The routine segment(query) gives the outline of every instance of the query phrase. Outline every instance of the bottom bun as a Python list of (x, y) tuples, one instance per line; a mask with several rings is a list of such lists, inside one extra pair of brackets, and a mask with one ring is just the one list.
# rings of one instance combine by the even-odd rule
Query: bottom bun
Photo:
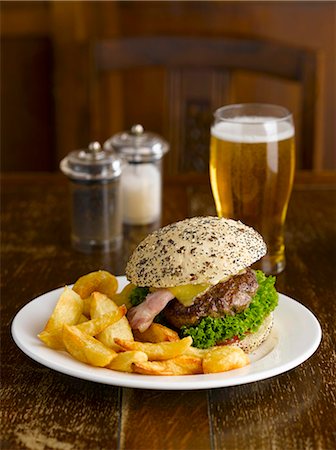
[(273, 326), (274, 319), (273, 317), (273, 313), (270, 313), (265, 319), (259, 328), (257, 332), (249, 334), (242, 340), (230, 345), (240, 347), (245, 353), (250, 353), (257, 349), (266, 339), (270, 333)]

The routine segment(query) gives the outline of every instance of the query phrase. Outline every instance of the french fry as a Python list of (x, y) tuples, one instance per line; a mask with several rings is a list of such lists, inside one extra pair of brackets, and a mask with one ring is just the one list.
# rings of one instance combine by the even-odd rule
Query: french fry
[(128, 341), (123, 339), (115, 338), (115, 342), (121, 347), (126, 350), (132, 350), (141, 351), (147, 354), (149, 360), (152, 361), (154, 360), (157, 361), (167, 360), (181, 355), (191, 346), (192, 342), (192, 338), (189, 336), (175, 342), (148, 343), (132, 341)]
[(90, 311), (90, 316), (91, 318), (95, 318), (101, 316), (105, 314), (110, 313), (117, 311), (118, 307), (108, 296), (99, 292), (93, 292), (91, 296)]
[(127, 351), (118, 353), (106, 367), (106, 368), (118, 371), (127, 372), (133, 372), (132, 364), (144, 362), (148, 360), (146, 353), (139, 351)]
[(49, 332), (61, 328), (64, 324), (71, 325), (78, 323), (83, 311), (83, 304), (82, 300), (79, 295), (75, 293), (71, 288), (65, 287), (46, 325), (44, 330)]
[(115, 323), (121, 319), (127, 312), (127, 308), (123, 305), (113, 312), (105, 314), (94, 319), (76, 325), (76, 328), (85, 333), (91, 336), (96, 336), (109, 326)]
[(206, 356), (210, 349), (201, 349), (194, 347), (190, 346), (185, 353), (185, 355), (197, 357), (202, 359)]
[(249, 359), (247, 355), (240, 348), (231, 346), (218, 346), (209, 350), (203, 359), (203, 373), (214, 373), (223, 372), (243, 367), (249, 364)]
[[(119, 308), (116, 312), (105, 314), (104, 315), (92, 320), (88, 320), (84, 315), (81, 315), (79, 321), (77, 325), (75, 325), (77, 329), (89, 335), (94, 336), (104, 330), (105, 328), (121, 319), (125, 315), (127, 310), (125, 306)], [(62, 335), (63, 331), (63, 326), (57, 329), (49, 331), (42, 331), (38, 336), (42, 342), (43, 342), (50, 348), (58, 350), (64, 350), (65, 348)]]
[(157, 361), (137, 362), (133, 364), (133, 371), (140, 374), (151, 375), (170, 375), (187, 375), (198, 374), (202, 373), (202, 360), (196, 357), (184, 355), (182, 355), (175, 358), (163, 361)]
[(108, 327), (96, 336), (98, 340), (99, 340), (103, 343), (108, 347), (118, 352), (123, 349), (115, 342), (116, 336), (121, 336), (129, 340), (133, 340), (133, 336), (131, 328), (128, 321), (126, 317), (124, 317), (114, 324)]
[(83, 314), (88, 317), (90, 317), (90, 311), (91, 299), (91, 295), (88, 297), (83, 299)]
[[(97, 339), (99, 340), (108, 347), (116, 351), (122, 350), (120, 346), (116, 344), (115, 339), (117, 337), (128, 340), (133, 340), (133, 334), (127, 318), (123, 317), (122, 319), (110, 326), (97, 335)], [(96, 292), (95, 291), (92, 295), (90, 311), (91, 318), (93, 319), (107, 313), (112, 313), (118, 310), (118, 306), (110, 299), (106, 295)]]
[(118, 282), (115, 276), (106, 271), (100, 270), (98, 271), (92, 272), (81, 277), (77, 280), (72, 289), (83, 299), (87, 299), (94, 291), (100, 292), (110, 297), (116, 293), (118, 286)]
[(167, 327), (157, 323), (152, 323), (149, 328), (145, 331), (141, 333), (140, 331), (136, 330), (133, 331), (133, 334), (136, 341), (156, 343), (168, 341), (168, 342), (179, 341), (180, 339), (177, 333), (173, 330)]
[(86, 315), (82, 314), (81, 315), (78, 321), (78, 324), (85, 322), (90, 320)]
[(62, 335), (63, 327), (57, 328), (59, 329), (48, 331), (42, 331), (42, 332), (38, 334), (38, 338), (46, 345), (50, 348), (57, 350), (64, 350), (65, 348), (63, 341)]
[(76, 359), (82, 362), (98, 367), (103, 367), (110, 363), (116, 354), (113, 350), (109, 349), (96, 339), (84, 333), (75, 326), (64, 325), (63, 330), (63, 340), (66, 350)]

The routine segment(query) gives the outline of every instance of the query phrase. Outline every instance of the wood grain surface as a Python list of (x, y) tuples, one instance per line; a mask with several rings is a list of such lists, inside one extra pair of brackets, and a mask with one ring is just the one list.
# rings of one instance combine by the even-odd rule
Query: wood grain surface
[[(307, 361), (291, 371), (267, 380), (235, 387), (200, 391), (151, 391), (113, 387), (81, 380), (55, 372), (31, 360), (16, 347), (10, 335), (10, 326), (15, 313), (33, 298), (52, 289), (74, 281), (81, 275), (96, 269), (107, 269), (118, 275), (123, 273), (130, 246), (127, 241), (119, 253), (104, 255), (87, 255), (76, 252), (70, 246), (66, 180), (56, 175), (7, 175), (2, 178), (1, 243), (1, 399), (1, 449), (49, 449), (73, 450), (78, 449), (200, 449), (313, 449), (330, 450), (336, 447), (335, 392), (335, 307), (336, 179), (335, 175), (317, 176), (304, 174), (297, 178), (288, 213), (286, 234), (287, 268), (277, 279), (278, 290), (300, 301), (317, 315), (323, 329), (323, 340), (317, 352)], [(165, 181), (163, 222), (168, 223), (200, 212), (215, 213), (207, 180), (184, 177)]]

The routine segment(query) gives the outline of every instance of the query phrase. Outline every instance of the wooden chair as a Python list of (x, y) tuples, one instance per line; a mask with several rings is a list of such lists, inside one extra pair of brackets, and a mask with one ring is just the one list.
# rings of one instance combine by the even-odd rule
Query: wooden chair
[[(298, 162), (297, 166), (302, 169), (313, 169), (315, 158), (317, 94), (318, 86), (318, 57), (314, 51), (274, 42), (223, 37), (195, 37), (151, 36), (149, 37), (125, 37), (94, 42), (91, 47), (90, 110), (91, 135), (105, 139), (114, 132), (130, 127), (133, 121), (140, 122), (146, 127), (146, 121), (157, 128), (150, 131), (161, 132), (171, 144), (171, 150), (166, 158), (165, 167), (169, 174), (178, 174), (184, 172), (204, 172), (208, 170), (209, 144), (209, 131), (213, 110), (234, 100), (230, 94), (230, 82), (233, 74), (240, 70), (297, 82), (301, 85), (301, 100), (299, 109), (301, 125), (301, 132), (299, 137)], [(146, 92), (142, 92), (141, 85), (137, 81), (141, 73), (150, 68), (161, 71), (159, 78), (163, 83), (164, 95), (159, 94), (156, 81), (147, 83)], [(113, 74), (114, 92), (112, 98), (101, 83), (108, 74)], [(136, 106), (147, 101), (149, 112), (145, 118)], [(162, 126), (154, 120), (162, 115)], [(109, 125), (104, 124), (105, 117), (109, 117)], [(106, 111), (112, 108), (112, 115)], [(151, 114), (152, 123), (148, 118)]]

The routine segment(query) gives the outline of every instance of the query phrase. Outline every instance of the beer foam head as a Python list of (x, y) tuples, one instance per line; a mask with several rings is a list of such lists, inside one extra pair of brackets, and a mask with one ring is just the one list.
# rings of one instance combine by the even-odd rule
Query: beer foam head
[(272, 117), (264, 117), (242, 116), (243, 117), (234, 118), (215, 124), (211, 129), (211, 134), (219, 139), (232, 142), (247, 143), (264, 143), (288, 139), (294, 136), (294, 126), (289, 122)]

